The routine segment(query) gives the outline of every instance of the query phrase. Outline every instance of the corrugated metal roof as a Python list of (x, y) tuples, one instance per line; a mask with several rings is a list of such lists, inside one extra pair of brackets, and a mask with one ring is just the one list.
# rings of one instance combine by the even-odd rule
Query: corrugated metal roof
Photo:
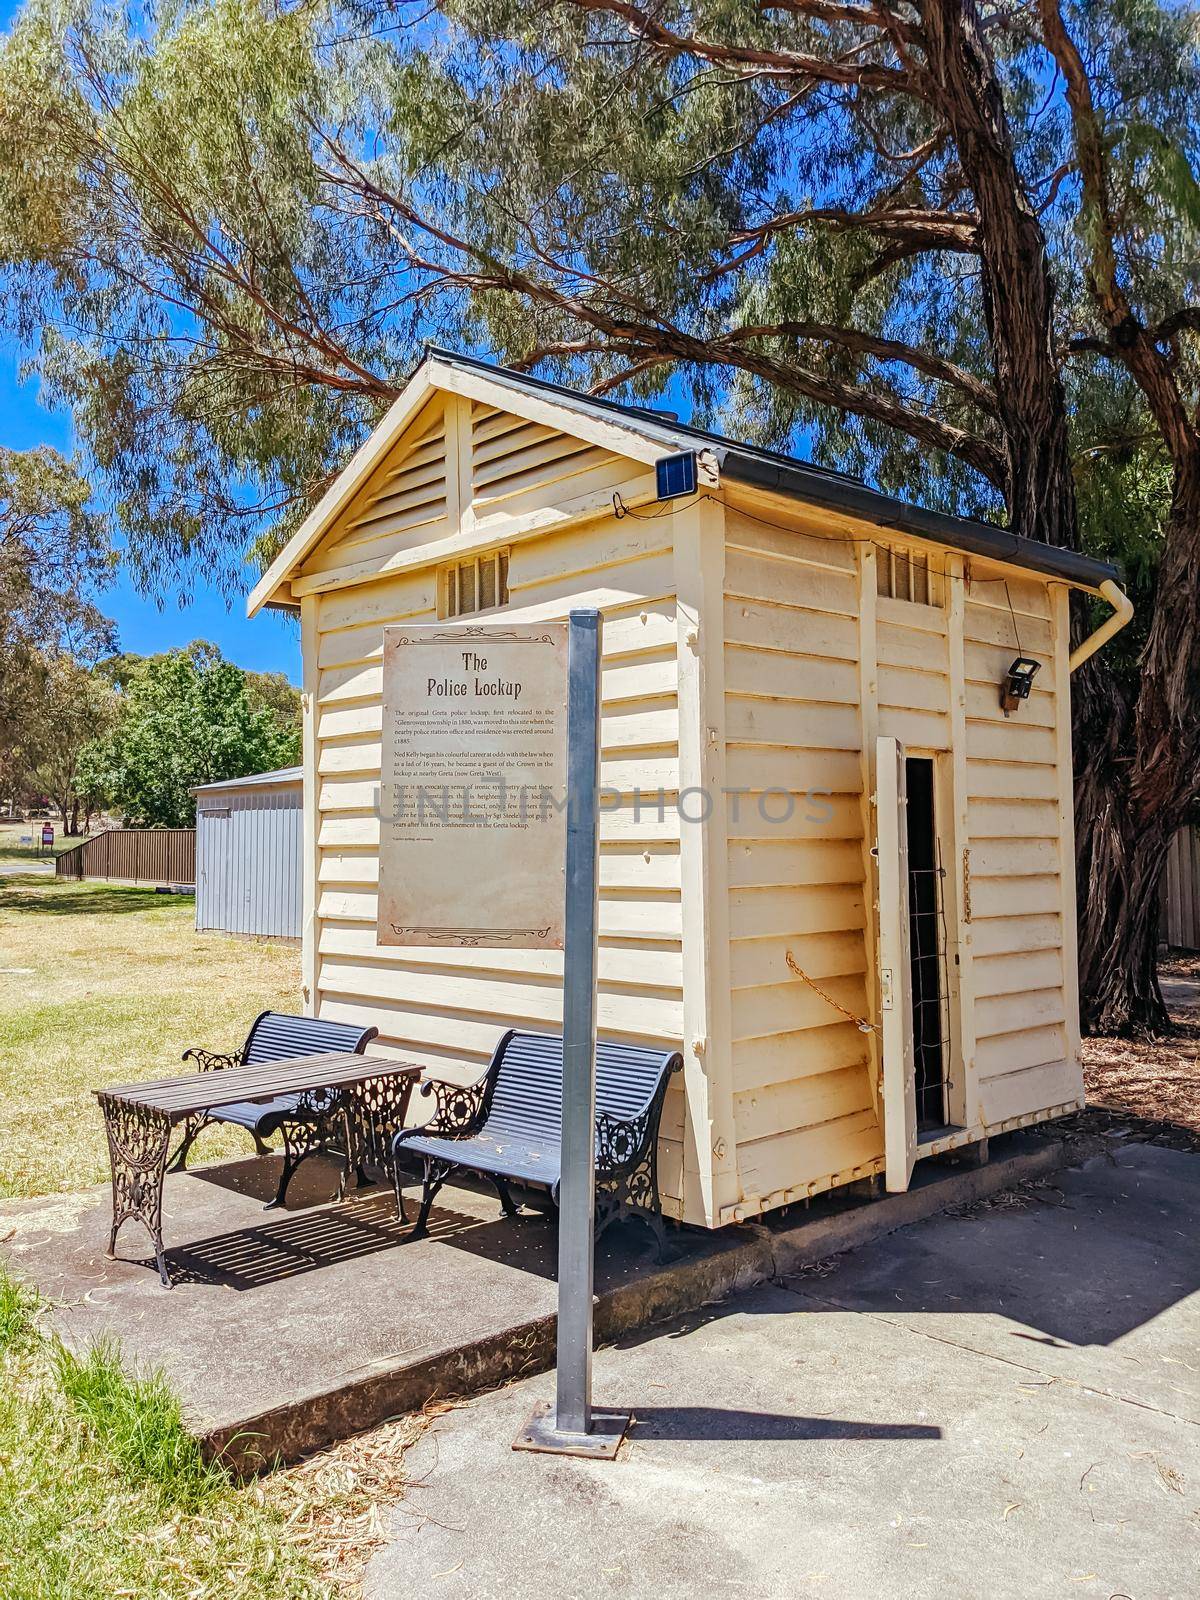
[(303, 769), (300, 765), (197, 786), (188, 791), (193, 795), (208, 795), (240, 788), (303, 785)]
[(969, 553), (1020, 566), (1092, 588), (1105, 581), (1119, 579), (1119, 569), (1110, 563), (1018, 535), (993, 524), (926, 509), (876, 490), (840, 472), (678, 422), (672, 415), (587, 395), (561, 385), (431, 345), (426, 347), (426, 358), (482, 374), (512, 387), (555, 396), (569, 409), (599, 417), (618, 416), (675, 452), (689, 443), (715, 452), (722, 476), (873, 522), (886, 529), (932, 540)]

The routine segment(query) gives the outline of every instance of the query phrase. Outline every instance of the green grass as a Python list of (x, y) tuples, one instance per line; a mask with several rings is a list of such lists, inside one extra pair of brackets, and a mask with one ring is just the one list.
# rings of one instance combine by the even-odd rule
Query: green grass
[[(240, 1046), (254, 1017), (265, 1008), (300, 1011), (298, 948), (194, 932), (194, 900), (136, 888), (22, 875), (0, 878), (0, 1153), (0, 1197), (22, 1197), (87, 1188), (106, 1179), (109, 1167), (102, 1125), (91, 1091), (108, 1083), (166, 1076), (182, 1070), (182, 1051), (197, 1044), (227, 1052)], [(238, 1130), (208, 1129), (196, 1144), (195, 1160), (247, 1154), (253, 1147)]]
[(37, 1300), (0, 1267), (0, 1597), (4, 1600), (329, 1600), (335, 1591), (294, 1543), (286, 1500), (274, 1505), (269, 1487), (239, 1488), (221, 1467), (205, 1463), (186, 1429), (177, 1401), (160, 1375), (135, 1376), (124, 1369), (116, 1345), (102, 1344), (77, 1357), (38, 1328)]
[(33, 1338), (37, 1305), (36, 1296), (0, 1266), (0, 1356), (24, 1346)]
[(191, 1512), (200, 1508), (225, 1481), (221, 1473), (203, 1459), (198, 1443), (186, 1430), (179, 1401), (160, 1373), (141, 1380), (132, 1379), (122, 1366), (118, 1346), (109, 1339), (101, 1339), (80, 1356), (59, 1343), (53, 1350), (53, 1361), (59, 1389), (77, 1415), (127, 1481), (157, 1494), (165, 1510), (174, 1507)]

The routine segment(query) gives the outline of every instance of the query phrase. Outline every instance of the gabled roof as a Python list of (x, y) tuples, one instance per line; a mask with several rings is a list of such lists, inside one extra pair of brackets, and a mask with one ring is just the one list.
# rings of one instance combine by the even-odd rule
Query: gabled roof
[(476, 358), (429, 346), (419, 368), (376, 429), (354, 455), (255, 586), (246, 604), (249, 616), (271, 601), (280, 585), (312, 551), (338, 515), (365, 482), (434, 391), (441, 390), (504, 407), (533, 421), (545, 422), (637, 461), (652, 464), (664, 455), (704, 449), (715, 462), (721, 478), (772, 491), (903, 534), (928, 539), (966, 553), (1012, 564), (1091, 589), (1120, 576), (1117, 568), (1107, 562), (1016, 535), (993, 524), (915, 506), (833, 470), (681, 423), (669, 413), (595, 397)]

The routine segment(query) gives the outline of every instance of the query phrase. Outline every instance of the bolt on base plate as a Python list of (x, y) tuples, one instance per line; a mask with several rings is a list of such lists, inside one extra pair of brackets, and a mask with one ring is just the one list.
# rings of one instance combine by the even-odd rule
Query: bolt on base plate
[(632, 1413), (602, 1408), (592, 1408), (592, 1430), (586, 1434), (560, 1431), (556, 1425), (556, 1409), (553, 1401), (542, 1401), (536, 1405), (528, 1422), (513, 1443), (512, 1449), (608, 1460), (615, 1458), (632, 1419)]

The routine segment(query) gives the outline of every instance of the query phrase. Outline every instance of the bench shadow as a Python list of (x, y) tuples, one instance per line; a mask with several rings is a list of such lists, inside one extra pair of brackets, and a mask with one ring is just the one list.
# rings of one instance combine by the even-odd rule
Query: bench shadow
[[(244, 1227), (183, 1245), (169, 1246), (165, 1254), (172, 1284), (208, 1284), (246, 1291), (293, 1279), (405, 1245), (412, 1223), (397, 1220), (391, 1192), (375, 1191), (339, 1204), (278, 1213), (259, 1226)], [(439, 1229), (498, 1231), (498, 1223), (446, 1213), (433, 1219)], [(479, 1253), (494, 1257), (502, 1253), (493, 1242), (489, 1248), (480, 1247)], [(153, 1257), (146, 1256), (136, 1264), (154, 1268)], [(437, 1231), (431, 1223), (431, 1236), (437, 1238)]]
[[(343, 1203), (332, 1203), (338, 1176), (336, 1162), (316, 1156), (301, 1167), (290, 1188), (287, 1209), (267, 1214), (261, 1224), (241, 1227), (181, 1245), (167, 1245), (166, 1260), (172, 1283), (217, 1285), (243, 1291), (264, 1287), (396, 1248), (447, 1247), (553, 1282), (557, 1276), (557, 1226), (555, 1216), (527, 1207), (515, 1219), (435, 1205), (430, 1214), (427, 1234), (421, 1242), (409, 1238), (417, 1209), (411, 1196), (406, 1200), (407, 1221), (397, 1220), (391, 1184), (354, 1191)], [(189, 1170), (187, 1175), (248, 1199), (266, 1201), (275, 1196), (280, 1158), (252, 1158)], [(597, 1286), (634, 1277), (646, 1260), (648, 1236), (636, 1220), (614, 1226), (597, 1247)], [(462, 1189), (479, 1195), (483, 1205), (499, 1214), (499, 1203), (487, 1185), (463, 1184)], [(146, 1254), (134, 1263), (153, 1269), (154, 1259)]]
[[(407, 1221), (397, 1220), (391, 1189), (364, 1190), (340, 1204), (321, 1204), (274, 1213), (260, 1225), (240, 1228), (182, 1245), (167, 1245), (166, 1260), (172, 1285), (202, 1284), (248, 1291), (410, 1245), (412, 1210)], [(552, 1279), (556, 1269), (555, 1231), (539, 1227), (536, 1218), (484, 1218), (436, 1206), (430, 1216), (427, 1245), (449, 1244), (472, 1255)], [(273, 1180), (239, 1188), (240, 1194), (274, 1193)], [(132, 1263), (154, 1270), (154, 1259), (146, 1254)]]
[(637, 1406), (629, 1434), (631, 1440), (680, 1442), (692, 1440), (816, 1441), (942, 1440), (944, 1431), (937, 1425), (909, 1423), (878, 1423), (851, 1419), (776, 1413), (703, 1406)]

